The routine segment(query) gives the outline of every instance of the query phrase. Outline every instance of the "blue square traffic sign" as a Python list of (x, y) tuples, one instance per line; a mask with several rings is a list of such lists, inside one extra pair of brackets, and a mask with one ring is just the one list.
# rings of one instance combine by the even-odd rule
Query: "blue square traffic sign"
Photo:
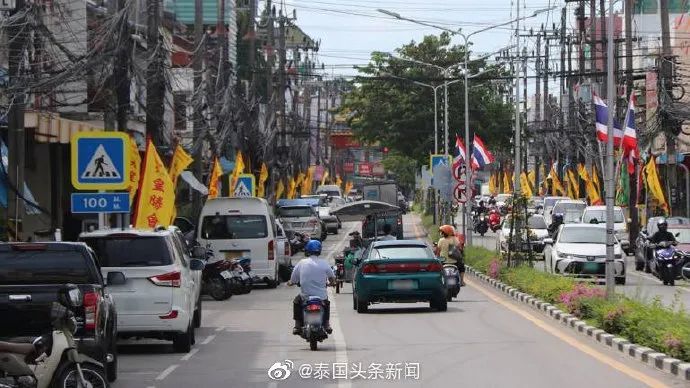
[(129, 138), (127, 134), (122, 132), (78, 132), (73, 135), (71, 141), (72, 182), (74, 187), (78, 189), (107, 190), (116, 190), (126, 188), (129, 182)]
[(71, 197), (71, 213), (126, 213), (130, 212), (130, 200), (129, 193), (73, 193)]

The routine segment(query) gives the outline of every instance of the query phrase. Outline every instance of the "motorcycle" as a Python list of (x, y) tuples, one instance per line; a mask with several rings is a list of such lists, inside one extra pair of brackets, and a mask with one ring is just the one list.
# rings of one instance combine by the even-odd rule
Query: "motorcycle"
[(231, 268), (231, 286), (234, 294), (246, 294), (250, 293), (253, 287), (253, 281), (251, 273), (251, 259), (243, 256), (242, 258), (234, 259), (230, 262)]
[(474, 231), (482, 236), (484, 236), (487, 231), (488, 231), (489, 227), (489, 225), (486, 217), (483, 213), (477, 217), (477, 218), (474, 225)]
[(211, 249), (206, 249), (206, 264), (202, 272), (202, 293), (210, 296), (215, 300), (220, 301), (228, 299), (232, 296), (233, 292), (232, 285), (231, 262), (221, 259), (216, 259)]
[(85, 387), (96, 388), (104, 388), (108, 386), (105, 379), (103, 364), (85, 355), (78, 352), (74, 337), (77, 327), (74, 311), (82, 306), (83, 295), (76, 285), (68, 284), (59, 290), (58, 301), (53, 303), (50, 315), (53, 332), (37, 338), (31, 343), (22, 343), (0, 342), (0, 387), (9, 388)]
[(452, 264), (443, 264), (443, 270), (444, 282), (446, 286), (447, 292), (446, 297), (447, 301), (451, 301), (453, 297), (457, 297), (460, 291), (460, 274), (457, 266)]
[(291, 250), (291, 253), (293, 256), (298, 252), (304, 249), (304, 246), (309, 242), (310, 238), (307, 234), (295, 231), (289, 241)]
[(501, 217), (497, 210), (492, 210), (489, 215), (488, 220), (489, 226), (492, 231), (495, 232), (501, 227)]
[(650, 248), (653, 248), (653, 255), (650, 263), (650, 267), (652, 274), (662, 281), (664, 285), (674, 286), (676, 278), (680, 277), (686, 280), (690, 279), (690, 256), (676, 249), (675, 246), (678, 243), (665, 241), (657, 244), (650, 244)]
[(324, 311), (325, 307), (322, 300), (318, 297), (310, 296), (307, 300), (303, 302), (303, 322), (302, 331), (299, 335), (303, 338), (310, 344), (310, 348), (313, 352), (317, 350), (318, 342), (321, 342), (329, 336), (324, 326)]

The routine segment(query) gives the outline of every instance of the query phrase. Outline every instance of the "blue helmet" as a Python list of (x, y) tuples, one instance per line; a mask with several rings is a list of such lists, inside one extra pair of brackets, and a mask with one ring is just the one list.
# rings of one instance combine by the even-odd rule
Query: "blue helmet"
[(306, 245), (304, 250), (307, 255), (320, 255), (322, 250), (322, 245), (320, 241), (318, 240), (310, 240)]

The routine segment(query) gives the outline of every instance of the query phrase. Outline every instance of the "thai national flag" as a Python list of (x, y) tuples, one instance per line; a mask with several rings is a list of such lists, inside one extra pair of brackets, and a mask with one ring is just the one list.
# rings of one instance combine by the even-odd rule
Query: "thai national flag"
[[(455, 159), (454, 161), (454, 165), (456, 165), (462, 163), (466, 160), (466, 149), (464, 144), (462, 140), (459, 136), (456, 135), (456, 147), (458, 150), (458, 154)], [(473, 155), (472, 159), (471, 164), (472, 162), (472, 168), (476, 170), (480, 167), (479, 166)]]
[(473, 147), (473, 154), (472, 156), (474, 160), (475, 158), (477, 163), (481, 168), (488, 164), (494, 162), (494, 157), (485, 146), (482, 140), (475, 134), (474, 138)]
[[(594, 94), (593, 95), (595, 110), (595, 122), (597, 139), (602, 142), (607, 142), (608, 124), (608, 107), (598, 95)], [(623, 138), (623, 132), (619, 123), (614, 119), (614, 146), (619, 147)]]
[(627, 158), (628, 170), (630, 174), (635, 173), (635, 168), (634, 159), (638, 158), (639, 156), (636, 132), (635, 117), (635, 95), (631, 93), (629, 101), (629, 105), (626, 113), (624, 134), (622, 140), (624, 155)]

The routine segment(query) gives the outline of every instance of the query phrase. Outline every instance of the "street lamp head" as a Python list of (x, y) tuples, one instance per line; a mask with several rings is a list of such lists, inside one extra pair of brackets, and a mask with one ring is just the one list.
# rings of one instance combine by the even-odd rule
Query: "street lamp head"
[(546, 12), (548, 12), (557, 8), (556, 6), (552, 6), (552, 7), (545, 8), (543, 9), (535, 10), (531, 16), (531, 17), (535, 17), (540, 14)]
[(397, 13), (383, 9), (377, 9), (378, 12), (382, 13), (387, 15), (398, 19), (402, 19), (401, 15)]

